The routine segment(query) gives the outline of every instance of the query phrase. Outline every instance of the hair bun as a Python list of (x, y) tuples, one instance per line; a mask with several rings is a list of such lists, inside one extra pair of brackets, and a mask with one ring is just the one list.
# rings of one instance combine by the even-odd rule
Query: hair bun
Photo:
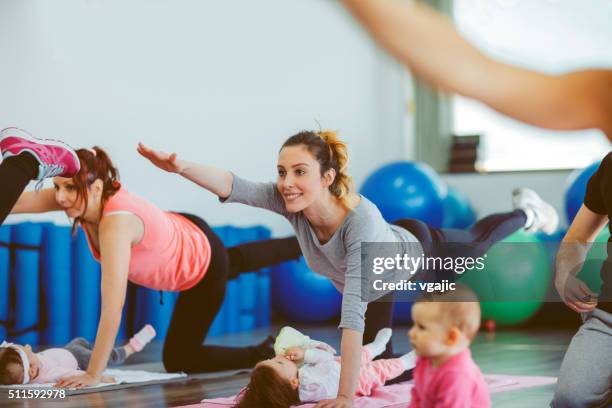
[(329, 130), (325, 130), (323, 131), (319, 131), (318, 133), (321, 138), (328, 143), (334, 143), (338, 142), (338, 133), (337, 131)]

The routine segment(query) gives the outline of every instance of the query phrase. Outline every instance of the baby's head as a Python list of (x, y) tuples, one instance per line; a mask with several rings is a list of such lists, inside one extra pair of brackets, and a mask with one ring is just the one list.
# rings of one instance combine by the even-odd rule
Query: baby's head
[(236, 408), (253, 408), (257, 407), (286, 408), (300, 403), (298, 388), (299, 384), (298, 375), (298, 369), (296, 363), (281, 355), (277, 355), (276, 357), (259, 362), (253, 369), (250, 382), (239, 396), (240, 400)]
[(469, 288), (456, 283), (456, 289), (417, 300), (412, 309), (413, 326), (409, 332), (410, 341), (417, 355), (428, 358), (432, 358), (457, 354), (467, 348), (479, 329), (481, 316), (480, 306), (474, 293)]
[(39, 372), (39, 360), (29, 345), (23, 346), (5, 342), (0, 345), (0, 385), (26, 384), (37, 377)]

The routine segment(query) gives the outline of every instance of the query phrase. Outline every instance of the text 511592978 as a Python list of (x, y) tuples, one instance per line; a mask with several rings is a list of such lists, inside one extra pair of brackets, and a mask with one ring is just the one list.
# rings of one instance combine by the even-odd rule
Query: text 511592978
[(62, 399), (66, 398), (67, 394), (65, 389), (50, 389), (47, 388), (43, 389), (8, 389), (8, 399)]

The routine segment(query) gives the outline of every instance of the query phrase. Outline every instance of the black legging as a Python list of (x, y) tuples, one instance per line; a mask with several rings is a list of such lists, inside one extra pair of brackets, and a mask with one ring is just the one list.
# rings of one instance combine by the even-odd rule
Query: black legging
[[(478, 221), (470, 228), (466, 230), (452, 229), (443, 229), (432, 227), (421, 221), (413, 219), (404, 219), (396, 221), (395, 224), (407, 230), (415, 236), (422, 245), (425, 257), (445, 257), (468, 256), (478, 257), (486, 253), (491, 246), (524, 227), (526, 222), (526, 216), (523, 210), (515, 210), (508, 213), (493, 214)], [(392, 326), (393, 308), (393, 291), (379, 300), (369, 304), (365, 315), (366, 321), (363, 339), (364, 344), (373, 341), (378, 331), (383, 328)], [(452, 271), (436, 271), (436, 279), (448, 279), (452, 282), (457, 275)], [(460, 244), (461, 248), (471, 252), (470, 254), (452, 252), (447, 252), (452, 246), (455, 250), (459, 245), (436, 245), (445, 243), (454, 244)], [(389, 358), (393, 356), (392, 343), (388, 342), (386, 351), (377, 358)], [(392, 381), (395, 382), (401, 381), (405, 378), (401, 377)]]
[(34, 179), (38, 173), (38, 163), (34, 157), (26, 152), (19, 155), (7, 158), (0, 165), (0, 225), (2, 224), (11, 211), (20, 196), (30, 181)]
[(203, 279), (191, 289), (181, 292), (177, 300), (163, 349), (163, 362), (167, 371), (202, 372), (253, 367), (259, 361), (273, 356), (267, 347), (233, 347), (202, 345), (211, 325), (223, 302), (227, 281), (236, 277), (243, 272), (255, 270), (289, 260), (298, 258), (302, 253), (295, 237), (258, 241), (227, 248), (205, 221), (194, 215), (182, 214), (200, 228), (209, 239), (211, 250), (211, 258), (209, 267)]

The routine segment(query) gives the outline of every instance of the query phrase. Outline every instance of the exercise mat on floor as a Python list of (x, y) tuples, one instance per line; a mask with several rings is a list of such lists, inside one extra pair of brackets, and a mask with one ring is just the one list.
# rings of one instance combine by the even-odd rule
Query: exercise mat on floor
[[(66, 389), (68, 395), (75, 395), (99, 392), (112, 391), (121, 389), (177, 382), (181, 382), (193, 380), (219, 380), (226, 379), (243, 374), (248, 374), (250, 370), (233, 370), (208, 373), (192, 374), (188, 375), (184, 373), (166, 373), (137, 370), (113, 369), (107, 369), (104, 374), (115, 378), (117, 383), (102, 383), (95, 386), (78, 389)], [(52, 384), (27, 384), (21, 385), (0, 386), (0, 388), (21, 389), (43, 389), (54, 388)]]
[[(412, 381), (377, 388), (372, 395), (368, 397), (357, 397), (354, 404), (355, 408), (371, 408), (376, 407), (383, 408), (388, 408), (405, 407), (410, 402), (411, 390), (413, 386)], [(489, 388), (490, 393), (496, 393), (540, 386), (548, 385), (556, 383), (556, 377), (513, 376), (505, 375), (485, 375), (485, 380)], [(178, 408), (217, 408), (234, 406), (235, 402), (235, 396), (229, 397), (203, 400), (202, 403), (185, 406)], [(317, 404), (311, 403), (299, 405), (300, 408), (311, 408)]]

